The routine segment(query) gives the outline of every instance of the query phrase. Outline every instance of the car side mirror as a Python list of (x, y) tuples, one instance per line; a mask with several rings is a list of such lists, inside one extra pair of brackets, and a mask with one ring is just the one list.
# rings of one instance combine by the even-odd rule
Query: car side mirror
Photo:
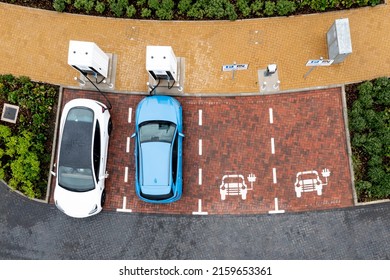
[(131, 136), (131, 138), (134, 138), (136, 135), (136, 133), (133, 133)]
[(179, 136), (181, 137), (185, 137), (185, 135), (183, 133), (179, 132)]

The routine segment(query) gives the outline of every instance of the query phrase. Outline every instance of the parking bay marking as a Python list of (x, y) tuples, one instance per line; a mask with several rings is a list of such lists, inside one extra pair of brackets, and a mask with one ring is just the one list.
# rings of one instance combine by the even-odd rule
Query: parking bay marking
[(273, 109), (271, 108), (269, 108), (269, 114), (270, 124), (273, 124)]
[(122, 208), (117, 208), (117, 212), (129, 212), (129, 213), (133, 211), (130, 209), (126, 209), (127, 199), (126, 197), (123, 197), (123, 203)]
[(271, 150), (272, 154), (275, 154), (275, 145), (274, 138), (271, 138)]
[(128, 167), (125, 167), (125, 171), (124, 182), (127, 183), (128, 181)]
[(202, 209), (202, 201), (200, 198), (198, 201), (198, 211), (196, 212), (192, 212), (193, 215), (208, 215), (208, 212), (203, 212)]
[(130, 137), (127, 137), (126, 149), (126, 153), (129, 153), (130, 151)]
[(203, 118), (202, 110), (199, 110), (199, 126), (202, 126), (202, 116)]
[(276, 196), (274, 200), (275, 206), (275, 210), (272, 210), (267, 213), (271, 214), (284, 213), (285, 213), (285, 210), (279, 210), (278, 202), (278, 198)]
[(132, 121), (132, 109), (130, 106), (129, 110), (128, 119), (128, 123), (131, 123)]
[(199, 168), (199, 185), (202, 185), (202, 170), (203, 169)]
[(276, 168), (274, 168), (272, 169), (273, 173), (273, 183), (276, 184), (277, 182)]
[(199, 154), (201, 157), (202, 153), (202, 139), (199, 139)]

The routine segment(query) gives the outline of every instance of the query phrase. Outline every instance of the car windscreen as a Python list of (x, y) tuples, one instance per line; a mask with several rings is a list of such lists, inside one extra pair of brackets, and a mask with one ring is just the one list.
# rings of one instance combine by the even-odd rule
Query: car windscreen
[(174, 123), (166, 121), (149, 121), (151, 122), (146, 122), (141, 124), (139, 129), (140, 143), (151, 142), (165, 142), (170, 143), (173, 141), (174, 133), (175, 135), (176, 126)]
[(60, 149), (58, 178), (60, 186), (71, 191), (81, 192), (88, 191), (94, 188), (94, 182), (92, 170), (92, 156), (91, 149), (92, 145), (94, 112), (87, 108), (77, 108), (70, 109), (65, 122)]

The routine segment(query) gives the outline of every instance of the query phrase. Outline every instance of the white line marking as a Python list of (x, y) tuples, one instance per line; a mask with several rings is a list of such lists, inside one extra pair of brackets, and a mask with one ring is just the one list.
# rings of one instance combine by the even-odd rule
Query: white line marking
[(132, 108), (129, 108), (128, 121), (128, 123), (131, 123), (132, 119)]
[(126, 149), (126, 153), (129, 153), (130, 151), (130, 137), (127, 137)]
[(271, 138), (271, 150), (272, 154), (275, 154), (275, 147), (274, 138)]
[(275, 197), (274, 201), (275, 205), (275, 210), (273, 210), (269, 211), (269, 215), (270, 214), (285, 213), (285, 210), (279, 210), (278, 203), (278, 198)]
[(199, 139), (199, 155), (202, 155), (202, 139)]
[(133, 211), (130, 209), (126, 209), (127, 199), (126, 197), (123, 197), (123, 205), (121, 209), (119, 208), (117, 208), (117, 212), (129, 212), (129, 213)]
[(199, 126), (202, 126), (202, 110), (199, 110)]
[(124, 182), (127, 183), (128, 181), (128, 167), (125, 167), (125, 173)]
[(202, 201), (200, 198), (198, 201), (198, 212), (192, 212), (193, 215), (208, 215), (208, 212), (202, 212)]
[(273, 183), (276, 184), (277, 183), (276, 168), (273, 168), (272, 172), (273, 170)]
[(202, 185), (202, 170), (203, 169), (199, 168), (199, 185)]
[(270, 124), (273, 124), (273, 109), (271, 108), (269, 108), (269, 112)]

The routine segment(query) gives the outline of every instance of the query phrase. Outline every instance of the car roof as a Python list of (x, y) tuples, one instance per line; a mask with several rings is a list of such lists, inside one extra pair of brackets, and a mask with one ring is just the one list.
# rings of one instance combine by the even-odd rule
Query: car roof
[[(93, 132), (94, 121), (93, 116), (93, 111), (87, 108), (78, 107), (76, 108), (72, 108), (68, 113), (66, 121), (65, 121), (60, 149), (59, 166), (66, 166), (74, 168), (92, 168), (92, 163), (91, 152)], [(82, 121), (74, 120), (69, 117), (74, 110), (74, 109), (85, 110), (91, 114), (92, 114), (92, 121)]]
[(143, 180), (142, 185), (149, 186), (168, 186), (169, 184), (170, 161), (171, 143), (161, 142), (148, 142), (141, 144), (142, 163), (143, 175)]

